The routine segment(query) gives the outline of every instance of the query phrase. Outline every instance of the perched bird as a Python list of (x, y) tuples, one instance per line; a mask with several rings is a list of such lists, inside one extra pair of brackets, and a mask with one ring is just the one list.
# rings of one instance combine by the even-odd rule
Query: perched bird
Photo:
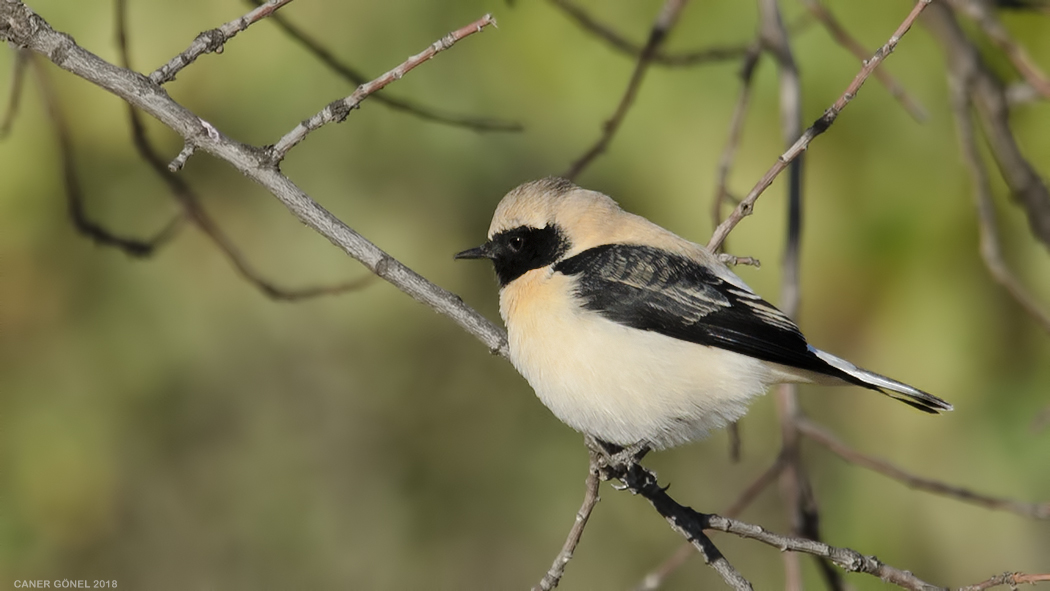
[(611, 198), (556, 177), (523, 184), (509, 192), (496, 208), (484, 245), (455, 254), (456, 259), (491, 258), (500, 286), (500, 312), (508, 331), (510, 360), (553, 414), (577, 431), (619, 446), (644, 445), (658, 449), (693, 441), (745, 415), (748, 403), (776, 383), (854, 384), (875, 390), (929, 413), (953, 409), (949, 403), (916, 388), (869, 371), (809, 345), (794, 322), (755, 293), (708, 250), (619, 207)]

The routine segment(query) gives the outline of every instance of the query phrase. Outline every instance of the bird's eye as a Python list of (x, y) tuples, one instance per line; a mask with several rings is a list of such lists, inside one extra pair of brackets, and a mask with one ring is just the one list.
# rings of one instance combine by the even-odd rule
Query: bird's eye
[(521, 236), (515, 236), (510, 239), (508, 243), (508, 247), (512, 252), (516, 253), (521, 251), (524, 245), (524, 238)]

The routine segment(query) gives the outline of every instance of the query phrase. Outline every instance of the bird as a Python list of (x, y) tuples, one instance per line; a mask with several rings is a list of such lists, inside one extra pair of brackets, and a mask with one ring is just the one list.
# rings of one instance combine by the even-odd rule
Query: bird
[(951, 404), (920, 389), (864, 369), (809, 344), (794, 321), (760, 296), (704, 246), (688, 241), (640, 216), (625, 211), (611, 198), (562, 178), (549, 177), (519, 185), (504, 196), (495, 210), (485, 244), (455, 254), (456, 259), (491, 259), (499, 285), (499, 311), (507, 329), (509, 360), (558, 419), (586, 436), (623, 448), (637, 446), (660, 450), (702, 439), (712, 431), (742, 418), (751, 402), (776, 383), (851, 384), (874, 390), (931, 414), (953, 410)]

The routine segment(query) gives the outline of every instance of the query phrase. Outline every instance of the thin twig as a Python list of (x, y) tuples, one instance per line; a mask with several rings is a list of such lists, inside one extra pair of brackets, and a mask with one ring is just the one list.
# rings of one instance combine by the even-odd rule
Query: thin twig
[[(773, 533), (759, 526), (718, 515), (701, 513), (680, 504), (668, 495), (665, 488), (660, 486), (654, 473), (636, 462), (625, 465), (607, 465), (602, 467), (604, 477), (619, 479), (630, 492), (644, 496), (670, 524), (674, 530), (687, 537), (713, 567), (718, 559), (725, 559), (702, 530), (710, 530), (731, 533), (743, 538), (756, 540), (784, 551), (798, 552), (826, 558), (848, 572), (859, 572), (877, 576), (885, 581), (913, 591), (938, 591), (943, 588), (928, 584), (911, 573), (884, 563), (873, 556), (864, 555), (852, 549), (835, 547), (819, 541)], [(719, 572), (730, 586), (738, 589), (749, 588), (749, 584), (726, 561), (724, 565), (730, 570)]]
[(739, 421), (735, 421), (728, 424), (726, 428), (729, 444), (728, 449), (730, 462), (735, 464), (740, 462), (742, 455), (742, 441), (740, 431)]
[(130, 238), (117, 235), (89, 217), (84, 206), (84, 195), (77, 172), (70, 128), (59, 104), (57, 93), (51, 85), (43, 66), (36, 57), (31, 55), (28, 59), (29, 67), (33, 69), (50, 119), (54, 127), (62, 164), (63, 182), (67, 199), (67, 207), (74, 226), (78, 231), (100, 245), (114, 247), (133, 257), (147, 258), (172, 238), (182, 226), (182, 216), (176, 216), (151, 238), (147, 239)]
[[(335, 285), (303, 288), (293, 290), (280, 287), (260, 276), (221, 228), (205, 210), (198, 195), (184, 178), (174, 172), (150, 141), (139, 111), (130, 104), (126, 104), (134, 146), (139, 154), (165, 183), (174, 198), (180, 205), (186, 217), (208, 236), (244, 279), (255, 286), (268, 297), (275, 300), (296, 301), (324, 295), (335, 295), (363, 288), (372, 283), (376, 275), (369, 274), (354, 280)], [(117, 44), (122, 66), (127, 69), (131, 68), (127, 37), (126, 0), (115, 0)]]
[(598, 156), (606, 150), (623, 121), (635, 98), (653, 57), (676, 23), (687, 0), (666, 0), (653, 24), (646, 44), (639, 55), (626, 89), (613, 115), (604, 123), (602, 133), (596, 143), (571, 165), (568, 171), (561, 176), (573, 180)]
[(722, 221), (721, 208), (729, 196), (728, 189), (728, 177), (734, 161), (742, 133), (744, 120), (750, 100), (751, 90), (754, 74), (761, 52), (761, 46), (758, 42), (749, 47), (740, 70), (741, 90), (730, 121), (728, 138), (718, 163), (716, 187), (711, 212), (714, 227), (717, 227)]
[(586, 481), (586, 490), (583, 502), (576, 515), (574, 523), (562, 548), (548, 571), (537, 586), (533, 587), (533, 591), (550, 591), (558, 586), (568, 562), (572, 559), (575, 550), (578, 545), (590, 516), (599, 499), (599, 487), (600, 483), (598, 459), (595, 451), (590, 451), (588, 473)]
[(330, 122), (341, 122), (364, 100), (390, 83), (401, 78), (411, 70), (432, 58), (438, 53), (451, 47), (460, 40), (468, 36), (481, 31), (484, 27), (497, 24), (495, 20), (489, 13), (478, 20), (452, 32), (432, 44), (425, 50), (413, 56), (394, 69), (367, 83), (361, 85), (348, 97), (332, 102), (314, 116), (298, 125), (275, 144), (269, 151), (271, 162), (276, 165), (281, 162), (289, 150), (299, 143), (311, 132)]
[(1050, 190), (1036, 168), (1026, 159), (1010, 127), (1009, 104), (1004, 90), (996, 75), (983, 63), (978, 49), (962, 30), (949, 6), (937, 3), (924, 17), (924, 22), (941, 44), (946, 57), (948, 72), (967, 83), (971, 102), (980, 122), (987, 143), (1001, 175), (1012, 195), (1024, 207), (1032, 234), (1050, 249)]
[(813, 139), (828, 129), (840, 113), (854, 98), (862, 85), (875, 69), (896, 47), (902, 37), (910, 28), (916, 19), (932, 0), (919, 0), (912, 10), (888, 41), (865, 64), (843, 94), (817, 121), (802, 134), (792, 147), (779, 157), (774, 165), (770, 168), (727, 219), (717, 227), (707, 245), (708, 250), (715, 251), (739, 222), (753, 212), (755, 202), (762, 193), (785, 168), (806, 149)]
[(784, 551), (799, 552), (826, 558), (847, 572), (859, 572), (874, 575), (889, 583), (914, 591), (939, 591), (943, 588), (927, 583), (908, 571), (902, 570), (882, 562), (874, 556), (864, 555), (852, 549), (831, 546), (823, 542), (773, 533), (763, 527), (716, 515), (706, 515), (687, 509), (694, 514), (693, 518), (702, 521), (704, 530), (715, 530), (731, 533), (743, 538), (756, 540)]
[(993, 7), (984, 0), (948, 0), (949, 4), (957, 11), (966, 15), (975, 21), (981, 29), (1006, 55), (1017, 70), (1032, 87), (1046, 99), (1050, 99), (1050, 80), (1033, 61), (1024, 48), (1013, 39), (996, 15)]
[(672, 529), (687, 539), (700, 554), (706, 563), (721, 575), (726, 584), (738, 591), (750, 591), (753, 587), (727, 560), (703, 531), (703, 521), (696, 518), (699, 514), (687, 507), (680, 505), (666, 493), (666, 488), (659, 486), (655, 474), (636, 462), (628, 465), (607, 465), (602, 467), (604, 478), (617, 478), (634, 494), (638, 494), (646, 498), (667, 521)]
[[(838, 44), (848, 50), (859, 60), (864, 61), (872, 53), (855, 39), (828, 9), (818, 0), (803, 0), (803, 4), (814, 17), (821, 22)], [(910, 95), (899, 81), (884, 69), (877, 69), (874, 73), (875, 77), (916, 121), (923, 122), (928, 118), (927, 112), (919, 102)]]
[[(736, 500), (722, 513), (729, 517), (736, 517), (758, 497), (779, 475), (786, 464), (782, 453), (777, 456), (775, 461), (742, 491)], [(668, 576), (679, 568), (691, 557), (695, 555), (691, 544), (687, 541), (670, 557), (643, 578), (641, 582), (635, 587), (633, 591), (655, 591), (661, 587)]]
[(194, 40), (188, 48), (173, 58), (169, 62), (152, 73), (149, 77), (152, 82), (159, 85), (164, 84), (174, 79), (178, 72), (195, 61), (201, 54), (214, 52), (221, 53), (225, 44), (235, 36), (256, 22), (269, 16), (293, 0), (270, 0), (244, 15), (217, 28), (202, 32)]
[(48, 23), (19, 0), (0, 0), (0, 40), (45, 56), (58, 66), (117, 96), (155, 118), (186, 140), (194, 139), (200, 149), (226, 162), (250, 179), (265, 188), (299, 220), (401, 291), (449, 318), (484, 344), (493, 354), (508, 355), (506, 332), (463, 302), (459, 297), (427, 280), (359, 234), (321, 206), (270, 163), (265, 150), (231, 140), (220, 132), (208, 133), (199, 117), (175, 101), (157, 85), (144, 76), (109, 63), (81, 47), (68, 35), (55, 31)]
[[(156, 118), (185, 139), (201, 136), (198, 148), (229, 163), (239, 171), (268, 190), (298, 218), (377, 274), (408, 294), (451, 318), (497, 353), (506, 355), (506, 334), (460, 301), (458, 297), (425, 280), (355, 232), (319, 205), (269, 163), (264, 151), (231, 140), (219, 132), (213, 136), (205, 133), (200, 118), (177, 103), (148, 80), (127, 70), (114, 66), (81, 48), (69, 36), (54, 31), (46, 22), (17, 0), (0, 0), (0, 41), (7, 41), (46, 56), (59, 66), (111, 92)], [(850, 550), (833, 548), (805, 540), (748, 530), (757, 527), (709, 515), (707, 523), (711, 528), (757, 539), (781, 548), (817, 553), (826, 552), (838, 557), (847, 568), (875, 573), (891, 581), (904, 580), (906, 588), (926, 588), (926, 584), (916, 584), (913, 577)], [(698, 514), (684, 509), (677, 514), (683, 518), (690, 518)], [(657, 486), (653, 494), (667, 494)]]
[(19, 109), (21, 96), (23, 91), (26, 67), (26, 63), (30, 55), (28, 51), (24, 50), (19, 50), (14, 52), (14, 61), (11, 74), (11, 81), (10, 85), (7, 105), (4, 111), (4, 115), (0, 120), (0, 139), (4, 139), (9, 134)]
[(1002, 585), (1007, 585), (1014, 589), (1022, 584), (1035, 584), (1041, 582), (1050, 582), (1050, 573), (1042, 574), (1004, 573), (1003, 574), (991, 577), (987, 580), (977, 584), (960, 588), (958, 591), (984, 591), (987, 589)]
[[(519, 122), (490, 118), (469, 116), (442, 112), (434, 108), (417, 104), (402, 98), (397, 98), (387, 93), (380, 93), (372, 96), (372, 101), (378, 102), (396, 110), (411, 114), (425, 120), (443, 124), (471, 129), (481, 132), (520, 132), (525, 128)], [(372, 79), (336, 56), (318, 41), (294, 25), (281, 14), (271, 15), (270, 20), (275, 23), (289, 36), (300, 43), (304, 48), (334, 72), (355, 85), (363, 84)], [(250, 4), (257, 6), (262, 5), (262, 0), (245, 0)]]
[(819, 444), (848, 462), (877, 472), (901, 483), (908, 487), (944, 496), (990, 509), (1009, 511), (1022, 516), (1035, 519), (1050, 519), (1050, 502), (1040, 504), (1028, 503), (990, 496), (967, 489), (910, 473), (883, 459), (875, 457), (853, 449), (822, 427), (804, 418), (798, 424), (800, 432), (811, 440)]
[[(582, 28), (608, 43), (613, 48), (633, 58), (637, 58), (644, 52), (644, 47), (628, 39), (608, 26), (600, 22), (579, 6), (568, 0), (549, 0), (556, 6), (562, 10)], [(737, 45), (705, 48), (678, 53), (667, 53), (658, 49), (653, 53), (651, 60), (654, 65), (681, 67), (697, 65), (718, 61), (727, 61), (744, 56), (749, 48), (745, 45)]]
[(926, 23), (943, 44), (948, 58), (948, 71), (952, 102), (958, 129), (963, 157), (973, 177), (982, 258), (994, 280), (1001, 284), (1020, 306), (1050, 333), (1050, 314), (1029, 293), (1011, 272), (1003, 256), (987, 170), (977, 148), (970, 112), (975, 112), (983, 124), (984, 136), (1004, 179), (1024, 205), (1033, 233), (1050, 246), (1050, 195), (1045, 184), (1022, 154), (1009, 126), (1009, 112), (1003, 89), (981, 61), (977, 50), (964, 34), (947, 8), (939, 6), (928, 13)]
[[(799, 451), (797, 421), (803, 414), (798, 402), (797, 386), (784, 383), (775, 390), (781, 434), (782, 453), (786, 464), (779, 477), (780, 489), (793, 534), (815, 540), (821, 540), (819, 510), (813, 488)], [(759, 0), (759, 39), (764, 49), (773, 56), (778, 66), (782, 136), (785, 145), (790, 147), (801, 135), (802, 95), (800, 76), (777, 0)], [(792, 161), (788, 172), (787, 195), (787, 223), (785, 248), (782, 260), (782, 283), (780, 305), (783, 312), (793, 319), (797, 317), (801, 298), (800, 275), (800, 255), (803, 212), (802, 178), (804, 158), (800, 155)], [(802, 591), (802, 569), (798, 554), (785, 554), (786, 590)], [(817, 564), (830, 590), (838, 591), (844, 588), (841, 573), (824, 559), (817, 557)]]
[(971, 104), (969, 98), (969, 85), (967, 81), (958, 79), (958, 75), (950, 74), (953, 109), (959, 133), (959, 138), (964, 160), (973, 180), (975, 204), (977, 215), (981, 256), (993, 279), (1003, 287), (1023, 309), (1039, 323), (1050, 334), (1050, 315), (1025, 288), (1009, 268), (1003, 255), (996, 214), (992, 198), (992, 191), (986, 167), (978, 149), (971, 117)]

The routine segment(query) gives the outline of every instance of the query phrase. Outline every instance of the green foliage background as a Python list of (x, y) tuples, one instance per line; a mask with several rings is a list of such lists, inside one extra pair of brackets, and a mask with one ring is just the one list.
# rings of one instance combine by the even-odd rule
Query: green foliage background
[[(381, 281), (353, 294), (295, 304), (273, 302), (239, 278), (205, 236), (190, 227), (155, 257), (143, 262), (92, 244), (74, 231), (66, 215), (56, 142), (33, 84), (11, 136), (0, 144), (0, 587), (22, 579), (116, 579), (121, 589), (524, 589), (538, 581), (563, 541), (582, 494), (586, 457), (579, 436), (552, 417), (510, 365), (452, 324)], [(806, 411), (856, 446), (928, 476), (1025, 501), (1050, 500), (1050, 431), (1028, 427), (1050, 400), (1050, 338), (993, 283), (979, 260), (971, 187), (956, 146), (940, 49), (918, 26), (885, 64), (930, 111), (930, 121), (917, 125), (874, 80), (807, 154), (802, 327), (815, 345), (948, 398), (958, 410), (933, 418), (853, 388), (804, 390)], [(496, 285), (486, 265), (452, 261), (452, 253), (480, 243), (500, 195), (522, 181), (563, 171), (593, 140), (619, 98), (634, 63), (580, 30), (547, 2), (299, 1), (281, 12), (356, 66), (376, 76), (445, 34), (491, 10), (500, 23), (426, 64), (384, 91), (451, 111), (521, 120), (523, 134), (482, 134), (421, 121), (369, 100), (344, 123), (315, 133), (286, 160), (284, 171), (324, 206), (397, 258), (496, 320)], [(937, 584), (964, 585), (1007, 570), (1050, 572), (1049, 525), (916, 492), (806, 446), (828, 542), (868, 552)], [(736, 62), (689, 69), (654, 68), (612, 149), (579, 180), (696, 242), (707, 241), (716, 164), (739, 87)], [(352, 88), (264, 21), (186, 70), (166, 88), (178, 100), (236, 140), (265, 145)], [(48, 65), (70, 120), (90, 215), (125, 235), (149, 236), (177, 210), (163, 185), (133, 152), (123, 102)], [(198, 154), (182, 174), (205, 196), (206, 206), (266, 277), (287, 287), (358, 278), (364, 269), (293, 219), (276, 200), (219, 161)], [(627, 589), (682, 543), (644, 501), (607, 488), (563, 583), (565, 589)], [(648, 460), (682, 502), (719, 512), (774, 458), (779, 437), (771, 398), (765, 398), (742, 423), (743, 462), (729, 462), (725, 434)], [(132, 64), (148, 72), (185, 47), (197, 33), (247, 12), (237, 1), (130, 1)], [(777, 182), (730, 239), (732, 252), (761, 258), (764, 267), (738, 271), (757, 291), (776, 301), (784, 220), (783, 183)], [(845, 89), (859, 65), (814, 25), (793, 40), (804, 82), (805, 119), (814, 120)], [(745, 193), (781, 151), (774, 67), (764, 59), (731, 187)], [(755, 6), (723, 0), (691, 4), (669, 42), (669, 50), (745, 42), (754, 35)], [(30, 6), (85, 47), (116, 62), (111, 1), (32, 0)], [(998, 211), (1011, 265), (1043, 302), (1050, 306), (1050, 260), (997, 180)], [(884, 42), (911, 6), (904, 0), (862, 3), (835, 0), (828, 5), (871, 49)], [(782, 586), (783, 566), (776, 550), (720, 535), (715, 542), (759, 590)], [(1045, 177), (1050, 175), (1050, 103), (1017, 108), (1012, 120), (1023, 149)], [(642, 42), (660, 1), (585, 3), (595, 14)], [(1006, 23), (1045, 69), (1050, 69), (1050, 19), (1041, 15), (1006, 15)], [(719, 588), (717, 576), (696, 559), (671, 578), (667, 589)], [(787, 527), (774, 486), (743, 516), (781, 532)], [(182, 143), (151, 120), (150, 131), (172, 158)], [(0, 80), (9, 80), (14, 52), (0, 50)], [(882, 587), (874, 577), (850, 576), (859, 590)], [(807, 559), (807, 583), (821, 584)], [(789, 21), (803, 9), (785, 1)]]

